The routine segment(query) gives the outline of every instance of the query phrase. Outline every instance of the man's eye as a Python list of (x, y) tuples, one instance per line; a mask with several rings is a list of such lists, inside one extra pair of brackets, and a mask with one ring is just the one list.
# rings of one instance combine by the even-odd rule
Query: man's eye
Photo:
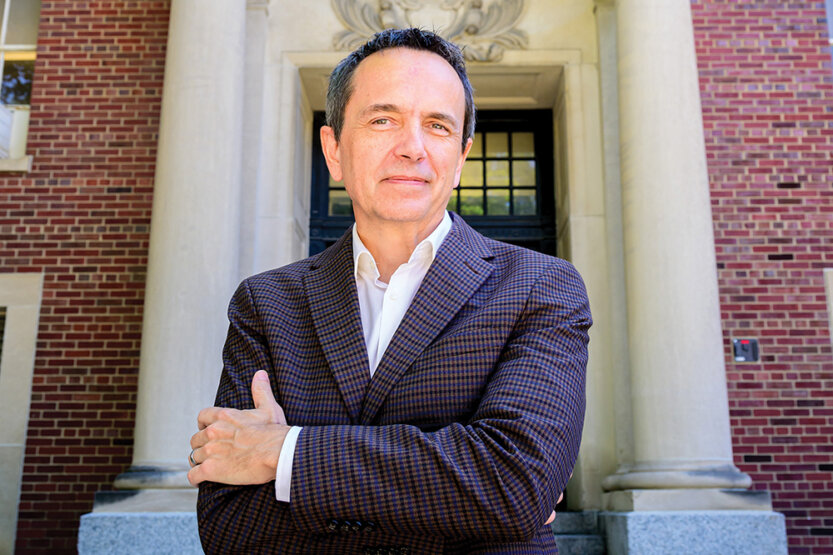
[(372, 124), (377, 125), (382, 125), (387, 124), (389, 120), (386, 118), (379, 118), (372, 121)]

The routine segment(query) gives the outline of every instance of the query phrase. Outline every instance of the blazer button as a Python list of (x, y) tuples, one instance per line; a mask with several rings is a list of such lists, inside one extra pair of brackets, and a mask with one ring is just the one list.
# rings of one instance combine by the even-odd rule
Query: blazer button
[(338, 530), (338, 526), (339, 524), (337, 520), (333, 519), (330, 519), (327, 524), (326, 527), (329, 532), (335, 532)]
[(343, 521), (341, 524), (340, 531), (346, 533), (351, 531), (351, 525), (349, 521)]
[(350, 523), (349, 522), (352, 533), (353, 532), (359, 532), (363, 527), (363, 526), (362, 522), (358, 521), (354, 521)]

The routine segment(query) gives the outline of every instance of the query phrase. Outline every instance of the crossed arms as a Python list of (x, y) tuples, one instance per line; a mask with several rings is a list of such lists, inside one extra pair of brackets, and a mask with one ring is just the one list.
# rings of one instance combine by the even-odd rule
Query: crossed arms
[[(564, 488), (577, 455), (584, 412), (584, 381), (590, 313), (581, 278), (569, 264), (555, 260), (532, 277), (520, 302), (515, 282), (512, 295), (502, 299), (500, 284), (493, 286), (489, 302), (467, 312), (463, 322), (455, 322), (431, 344), (401, 379), (372, 425), (356, 425), (324, 399), (311, 426), (308, 415), (317, 407), (294, 407), (293, 373), (288, 379), (280, 351), (300, 347), (289, 343), (275, 346), (275, 318), (268, 318), (270, 297), (286, 290), (277, 313), (300, 298), (289, 282), (279, 289), (256, 281), (243, 283), (231, 301), (229, 335), (224, 353), (224, 365), (216, 405), (239, 409), (236, 413), (218, 408), (203, 431), (257, 405), (262, 412), (263, 456), (262, 474), (254, 481), (241, 480), (236, 483), (260, 485), (228, 486), (209, 481), (201, 482), (198, 509), (201, 536), (207, 552), (222, 551), (281, 543), (289, 536), (306, 537), (331, 533), (332, 522), (369, 523), (383, 533), (402, 538), (437, 537), (500, 541), (527, 540), (539, 531)], [(291, 504), (275, 501), (273, 455), (286, 429), (284, 416), (275, 411), (268, 390), (258, 393), (263, 374), (251, 385), (256, 370), (267, 369), (284, 403), (290, 423), (305, 425), (296, 445), (291, 484)], [(315, 388), (333, 388), (332, 383), (322, 378)], [(211, 475), (211, 462), (205, 462), (204, 477)]]

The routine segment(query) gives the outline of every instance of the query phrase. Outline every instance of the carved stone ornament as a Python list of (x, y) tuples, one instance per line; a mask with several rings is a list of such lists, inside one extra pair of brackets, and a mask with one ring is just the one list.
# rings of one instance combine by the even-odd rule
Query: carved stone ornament
[(462, 47), (466, 60), (498, 62), (506, 49), (525, 49), (528, 44), (528, 35), (523, 31), (515, 28), (523, 12), (525, 0), (421, 0), (331, 0), (334, 12), (347, 29), (336, 34), (333, 43), (336, 50), (353, 50), (365, 42), (374, 34), (387, 28), (421, 27), (433, 30)]

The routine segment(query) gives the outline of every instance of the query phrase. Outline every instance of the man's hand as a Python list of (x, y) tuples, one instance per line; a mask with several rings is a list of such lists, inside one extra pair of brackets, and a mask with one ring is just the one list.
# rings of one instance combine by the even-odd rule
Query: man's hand
[(191, 437), (192, 458), (195, 463), (188, 473), (189, 482), (194, 485), (207, 481), (236, 485), (262, 484), (274, 479), (280, 451), (288, 429), (283, 411), (276, 401), (272, 392), (267, 373), (261, 370), (255, 373), (252, 382), (252, 393), (255, 409), (243, 410), (215, 407), (204, 408), (198, 415), (199, 431)]
[[(554, 509), (551, 514), (545, 523), (545, 525), (548, 525), (555, 521), (556, 516), (556, 512)], [(559, 497), (556, 504), (561, 503), (564, 497), (564, 493), (562, 492), (559, 496)], [(574, 475), (571, 471), (570, 479)]]

